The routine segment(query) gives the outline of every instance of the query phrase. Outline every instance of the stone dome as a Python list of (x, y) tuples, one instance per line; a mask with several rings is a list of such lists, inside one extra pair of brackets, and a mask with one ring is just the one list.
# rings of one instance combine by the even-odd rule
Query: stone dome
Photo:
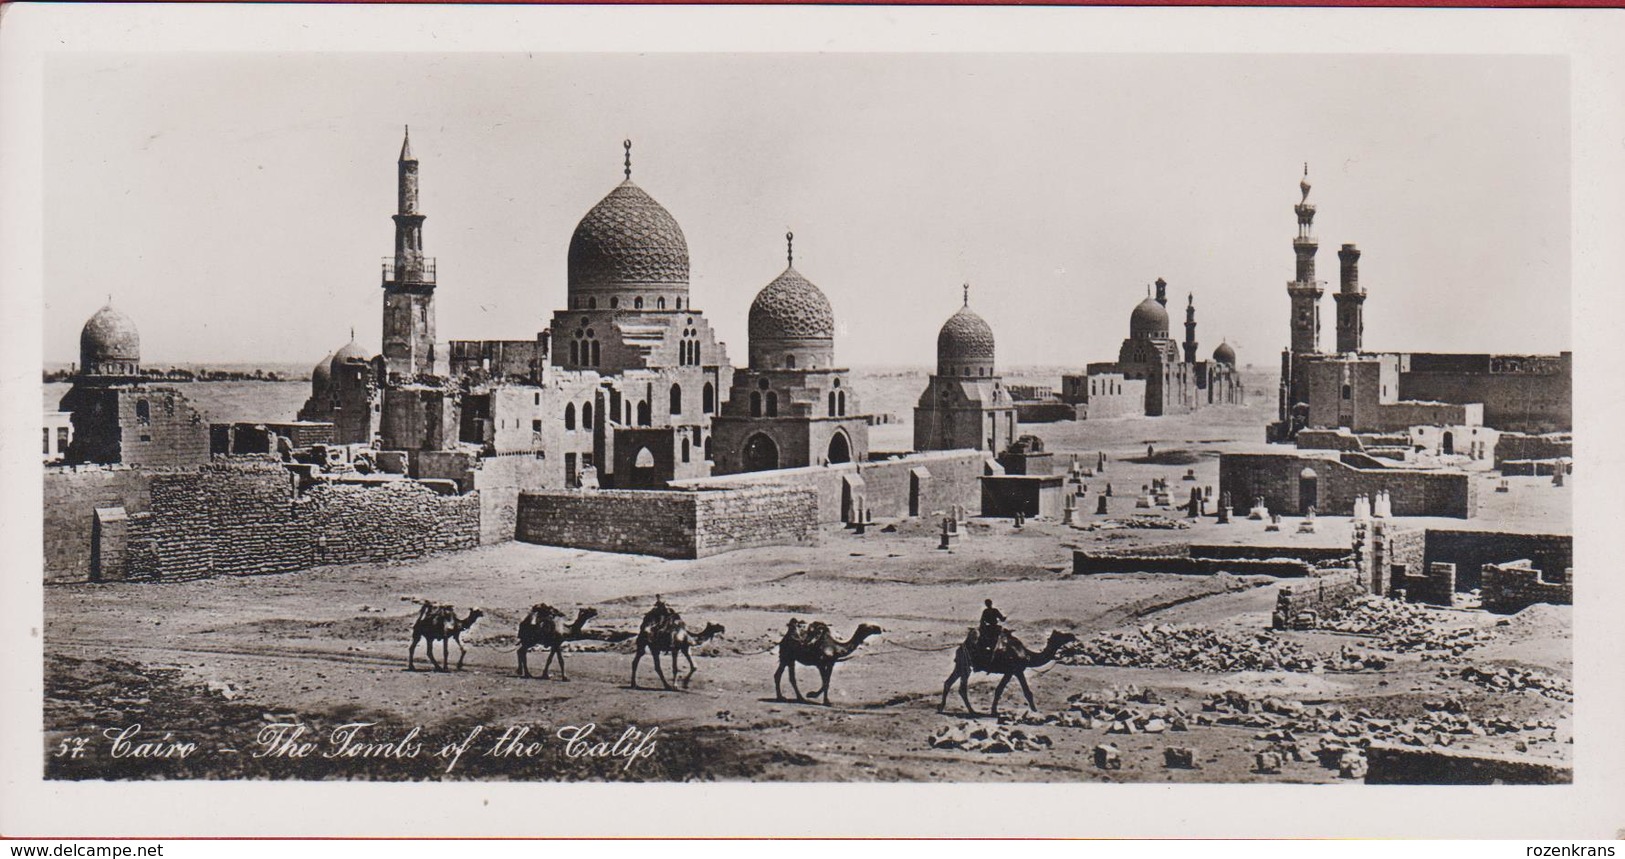
[(1218, 363), (1222, 364), (1233, 365), (1236, 363), (1236, 354), (1234, 348), (1230, 346), (1227, 342), (1222, 342), (1215, 350), (1213, 354), (1213, 360)]
[(360, 363), (369, 363), (372, 357), (353, 340), (332, 354), (328, 364), (329, 381), (339, 368), (345, 364)]
[(788, 268), (756, 295), (748, 313), (748, 330), (751, 341), (790, 339), (833, 339), (835, 326), (832, 307), (823, 292), (793, 268)]
[(1166, 337), (1169, 329), (1169, 316), (1165, 308), (1153, 298), (1147, 297), (1133, 309), (1130, 321), (1130, 337)]
[(312, 369), (312, 392), (318, 394), (327, 390), (332, 378), (331, 363), (337, 352), (324, 356)]
[(86, 322), (81, 332), (80, 357), (82, 372), (103, 375), (132, 375), (138, 372), (140, 357), (140, 339), (137, 329), (128, 317), (108, 305), (103, 307)]
[(572, 235), (568, 251), (568, 291), (612, 291), (629, 288), (652, 287), (663, 292), (686, 291), (689, 280), (689, 259), (686, 239), (678, 223), (665, 208), (628, 179), (614, 189), (581, 219)]
[[(995, 340), (992, 330), (985, 320), (966, 305), (962, 307), (944, 323), (939, 332), (937, 343), (939, 375), (992, 375), (995, 353)], [(963, 373), (964, 368), (980, 368), (985, 372), (973, 373)]]

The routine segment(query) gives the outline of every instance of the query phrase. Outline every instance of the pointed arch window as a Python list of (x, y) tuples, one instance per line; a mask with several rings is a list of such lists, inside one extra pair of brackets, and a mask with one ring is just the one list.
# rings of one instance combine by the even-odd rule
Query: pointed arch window
[(650, 403), (647, 400), (639, 403), (637, 407), (638, 423), (641, 426), (650, 426), (652, 423)]
[(760, 417), (762, 414), (762, 395), (758, 392), (752, 392), (750, 396), (750, 413), (751, 417)]
[(582, 427), (589, 430), (593, 428), (593, 407), (591, 403), (583, 403), (581, 410), (581, 419)]
[(679, 416), (682, 412), (682, 390), (680, 384), (674, 383), (670, 389), (670, 414)]
[(766, 393), (765, 404), (766, 417), (778, 417), (778, 398), (776, 392), (770, 391)]
[(846, 414), (846, 395), (844, 391), (837, 392), (837, 415), (844, 417)]
[(829, 416), (837, 416), (837, 396), (836, 392), (832, 391), (828, 395), (828, 405), (827, 410)]
[(576, 426), (576, 413), (574, 404), (571, 403), (566, 406), (564, 413), (564, 425), (566, 430), (571, 431), (575, 430)]
[(712, 413), (715, 408), (715, 393), (713, 385), (709, 382), (706, 382), (702, 390), (702, 407), (704, 412), (708, 414)]

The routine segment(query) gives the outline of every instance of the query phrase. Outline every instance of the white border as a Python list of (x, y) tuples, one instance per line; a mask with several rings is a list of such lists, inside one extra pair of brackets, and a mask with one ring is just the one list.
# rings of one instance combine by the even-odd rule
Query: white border
[[(7, 835), (348, 835), (701, 835), (1469, 837), (1610, 838), (1625, 830), (1624, 649), (1625, 578), (1614, 571), (1621, 500), (1606, 488), (1623, 470), (1616, 438), (1620, 376), (1613, 364), (1625, 268), (1625, 15), (1618, 10), (1410, 10), (712, 7), (114, 6), (12, 4), (0, 20), (0, 304), (0, 382), (4, 395), (0, 473), (0, 600), (11, 622), (0, 625), (4, 688), (0, 698), (0, 833)], [(41, 143), (43, 62), (51, 53), (80, 51), (573, 52), (951, 52), (1556, 54), (1570, 58), (1572, 97), (1576, 429), (1584, 468), (1576, 481), (1576, 783), (1567, 787), (1427, 788), (1335, 786), (653, 784), (45, 783), (40, 780), (41, 664), (40, 480), (35, 458), (42, 299)]]

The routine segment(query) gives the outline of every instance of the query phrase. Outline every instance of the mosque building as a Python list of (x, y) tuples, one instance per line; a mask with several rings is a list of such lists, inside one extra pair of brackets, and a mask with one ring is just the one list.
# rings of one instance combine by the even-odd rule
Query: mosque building
[(1154, 296), (1150, 294), (1131, 310), (1128, 336), (1122, 343), (1117, 361), (1089, 363), (1084, 374), (1063, 375), (1061, 400), (1077, 407), (1078, 417), (1094, 419), (1143, 415), (1152, 416), (1189, 413), (1206, 405), (1244, 404), (1246, 390), (1236, 369), (1236, 354), (1227, 342), (1220, 345), (1211, 361), (1198, 361), (1194, 295), (1187, 296), (1184, 344), (1171, 339), (1166, 280), (1156, 279)]
[(963, 306), (942, 325), (937, 338), (937, 366), (914, 410), (914, 446), (916, 450), (978, 449), (996, 454), (1005, 450), (1015, 438), (1017, 422), (1014, 402), (995, 366), (995, 338), (989, 324), (968, 306), (969, 285), (964, 286)]

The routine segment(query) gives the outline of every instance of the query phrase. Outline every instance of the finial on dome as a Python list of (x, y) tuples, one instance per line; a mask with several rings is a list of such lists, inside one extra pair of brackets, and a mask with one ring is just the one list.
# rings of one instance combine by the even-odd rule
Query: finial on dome
[(108, 294), (106, 304), (105, 302), (104, 306), (110, 308), (112, 300), (112, 294)]
[(624, 172), (626, 180), (630, 180), (631, 174), (631, 159), (630, 154), (632, 143), (630, 139), (624, 139), (623, 146), (625, 151), (624, 164)]
[(351, 326), (350, 331), (350, 341), (353, 342), (355, 341), (355, 330), (353, 326)]
[(793, 267), (793, 242), (794, 236), (793, 231), (787, 231), (786, 235), (787, 247), (787, 264), (789, 267)]
[(968, 300), (969, 284), (967, 282), (963, 284), (963, 306), (968, 307)]

